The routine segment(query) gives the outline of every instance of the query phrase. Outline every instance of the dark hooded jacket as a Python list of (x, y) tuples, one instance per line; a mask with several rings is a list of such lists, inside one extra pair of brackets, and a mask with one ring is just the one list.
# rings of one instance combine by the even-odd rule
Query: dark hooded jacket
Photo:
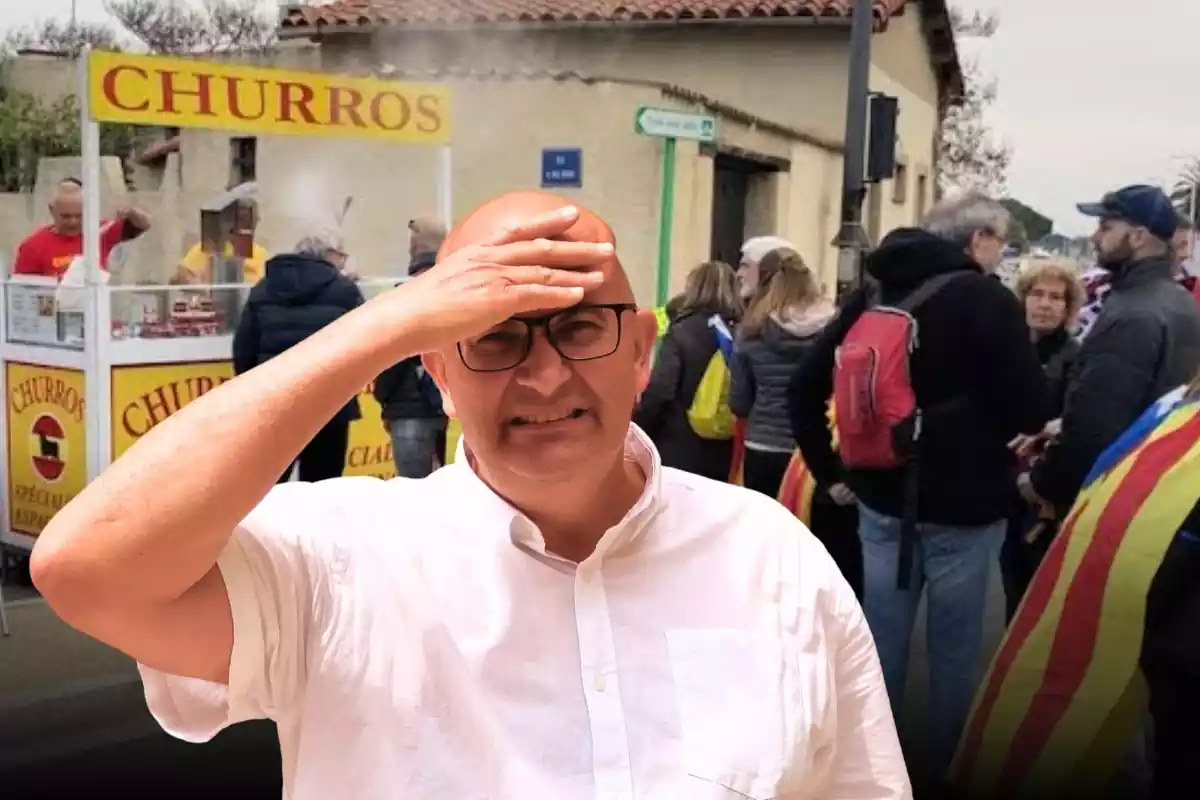
[(795, 446), (790, 420), (788, 395), (791, 378), (815, 342), (819, 333), (836, 314), (833, 304), (822, 302), (805, 309), (791, 309), (786, 313), (768, 318), (760, 333), (754, 336), (739, 337), (732, 368), (732, 382), (729, 404), (735, 416), (747, 419), (745, 442), (749, 448), (791, 453)]
[[(663, 465), (683, 470), (716, 480), (727, 480), (730, 472), (732, 453), (732, 441), (704, 439), (693, 431), (687, 415), (708, 365), (718, 350), (717, 332), (708, 324), (713, 312), (698, 310), (684, 311), (672, 322), (660, 344), (649, 383), (634, 412), (633, 421), (651, 438), (659, 452)], [(726, 324), (732, 328), (732, 323), (727, 319)]]
[[(924, 413), (918, 516), (921, 522), (963, 526), (985, 525), (1005, 519), (1010, 513), (1016, 466), (1007, 445), (1017, 434), (1037, 434), (1049, 418), (1048, 386), (1018, 300), (1001, 282), (988, 278), (961, 249), (929, 233), (914, 229), (899, 229), (889, 234), (867, 258), (866, 271), (879, 285), (882, 303), (896, 304), (931, 276), (958, 271), (966, 275), (947, 284), (914, 312), (920, 343), (911, 360), (913, 389)], [(823, 486), (845, 481), (865, 505), (881, 514), (902, 517), (904, 470), (844, 470), (832, 450), (826, 415), (831, 393), (836, 348), (867, 306), (867, 292), (859, 289), (849, 297), (838, 317), (825, 328), (791, 382), (792, 431), (817, 482)]]
[[(305, 254), (285, 254), (270, 259), (266, 265), (266, 275), (251, 291), (234, 337), (233, 350), (235, 374), (242, 374), (291, 348), (363, 303), (364, 299), (358, 287), (331, 264), (318, 256)], [(335, 415), (335, 420), (359, 419), (360, 411), (356, 397)]]

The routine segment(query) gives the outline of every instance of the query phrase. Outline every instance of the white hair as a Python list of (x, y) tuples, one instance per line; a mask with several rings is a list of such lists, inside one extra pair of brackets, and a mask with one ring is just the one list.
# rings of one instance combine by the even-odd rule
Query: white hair
[(296, 253), (315, 255), (323, 257), (330, 251), (345, 252), (344, 236), (335, 226), (324, 225), (317, 227), (299, 240), (295, 247)]
[(928, 232), (965, 248), (970, 245), (972, 234), (983, 231), (998, 234), (1006, 232), (1010, 218), (1008, 210), (998, 201), (984, 194), (972, 191), (963, 193), (943, 200), (931, 210), (922, 223), (922, 228)]
[(775, 236), (761, 236), (751, 238), (743, 244), (741, 253), (743, 262), (758, 264), (770, 252), (779, 249), (789, 249), (796, 250), (795, 246), (788, 240)]

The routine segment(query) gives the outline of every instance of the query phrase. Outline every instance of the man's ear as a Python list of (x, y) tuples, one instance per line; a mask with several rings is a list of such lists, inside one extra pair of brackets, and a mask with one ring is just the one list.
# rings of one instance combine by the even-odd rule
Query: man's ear
[(639, 396), (648, 385), (655, 345), (658, 337), (658, 318), (652, 310), (643, 308), (636, 311), (634, 317), (625, 334), (631, 337), (633, 343)]
[(421, 354), (422, 365), (434, 380), (442, 396), (443, 411), (448, 418), (456, 418), (456, 408), (446, 380), (446, 360), (440, 351)]

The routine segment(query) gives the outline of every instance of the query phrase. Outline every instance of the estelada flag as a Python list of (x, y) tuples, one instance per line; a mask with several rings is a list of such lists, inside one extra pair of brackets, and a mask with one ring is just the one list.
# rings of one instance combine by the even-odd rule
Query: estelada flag
[(745, 418), (735, 418), (732, 440), (732, 450), (729, 483), (735, 485), (744, 486), (743, 473), (745, 454), (745, 442), (746, 422)]
[(1151, 583), (1170, 543), (1200, 497), (1200, 399), (1186, 398), (1181, 388), (1156, 403), (1100, 457), (1032, 582), (978, 692), (950, 774), (952, 784), (967, 798), (1025, 798), (1089, 796), (1109, 783), (1147, 715), (1145, 689), (1139, 665), (1146, 601)]
[[(795, 449), (783, 477), (777, 500), (786, 507), (807, 527), (811, 528), (812, 504), (816, 482), (808, 468), (799, 449)], [(833, 451), (837, 453), (838, 441), (835, 423), (836, 419), (832, 402), (829, 408), (828, 416), (832, 439)]]

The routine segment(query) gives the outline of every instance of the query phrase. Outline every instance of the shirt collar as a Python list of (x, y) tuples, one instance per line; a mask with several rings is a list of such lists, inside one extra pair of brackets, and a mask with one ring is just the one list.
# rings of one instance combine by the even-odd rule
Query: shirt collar
[[(548, 555), (544, 538), (534, 523), (491, 489), (471, 467), (466, 455), (465, 437), (459, 437), (454, 462), (447, 468), (454, 471), (456, 482), (462, 485), (465, 491), (463, 508), (472, 520), (489, 529), (506, 529), (513, 544), (543, 555)], [(648, 436), (631, 422), (625, 443), (625, 458), (636, 462), (647, 477), (642, 494), (620, 522), (603, 535), (594, 553), (585, 563), (601, 560), (616, 547), (629, 544), (641, 537), (651, 521), (662, 508), (662, 467), (660, 455)]]

